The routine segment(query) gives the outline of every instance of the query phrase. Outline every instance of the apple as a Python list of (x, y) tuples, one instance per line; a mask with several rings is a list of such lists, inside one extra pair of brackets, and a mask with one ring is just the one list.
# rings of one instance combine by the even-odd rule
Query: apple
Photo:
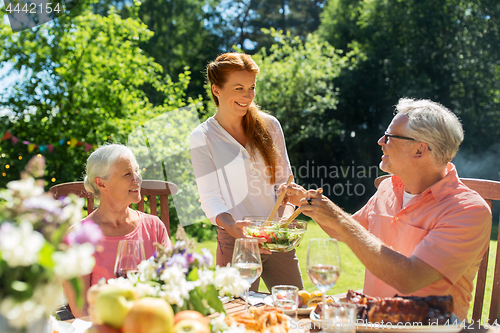
[(124, 333), (171, 333), (174, 325), (174, 314), (170, 304), (161, 298), (145, 297), (136, 301), (126, 316), (123, 324), (122, 331)]
[(137, 293), (133, 286), (121, 285), (105, 285), (101, 287), (95, 303), (94, 309), (98, 314), (98, 320), (97, 324), (105, 324), (118, 329), (122, 327), (125, 317), (134, 304), (134, 302), (138, 297)]
[(206, 319), (200, 312), (192, 310), (185, 310), (177, 313), (174, 317), (174, 324), (176, 324), (180, 321), (185, 319), (198, 320), (206, 320)]
[(175, 324), (173, 330), (174, 333), (211, 333), (209, 324), (208, 323), (204, 317), (203, 320), (184, 319)]

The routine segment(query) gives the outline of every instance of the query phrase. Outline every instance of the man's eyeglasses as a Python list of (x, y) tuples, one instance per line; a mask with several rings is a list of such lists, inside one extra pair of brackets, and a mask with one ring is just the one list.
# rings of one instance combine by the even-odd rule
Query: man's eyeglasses
[(393, 135), (392, 134), (384, 133), (384, 143), (387, 144), (389, 139), (389, 138), (404, 139), (402, 140), (417, 141), (414, 139), (409, 137)]
[[(418, 141), (413, 138), (403, 136), (399, 136), (386, 133), (384, 133), (384, 138), (383, 140), (385, 144), (387, 144), (390, 137), (391, 138), (400, 139), (412, 141)], [(432, 148), (428, 147), (430, 151), (432, 150), (430, 149)]]

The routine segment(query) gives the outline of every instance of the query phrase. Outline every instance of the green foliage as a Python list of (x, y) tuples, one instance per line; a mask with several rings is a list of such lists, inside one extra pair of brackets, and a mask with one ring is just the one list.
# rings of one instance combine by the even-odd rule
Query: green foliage
[[(219, 52), (220, 39), (211, 28), (205, 25), (206, 20), (213, 22), (215, 14), (214, 9), (216, 5), (213, 0), (144, 0), (138, 13), (139, 17), (154, 34), (150, 39), (141, 43), (141, 48), (159, 64), (163, 67), (165, 73), (175, 78), (185, 72), (187, 68), (196, 69), (189, 73), (192, 79), (187, 90), (188, 95), (195, 97), (203, 93), (204, 69), (208, 62), (216, 57)], [(148, 96), (152, 96), (152, 100), (157, 101), (157, 93), (147, 88)]]
[[(428, 98), (441, 103), (457, 113), (461, 119), (466, 133), (463, 148), (471, 152), (483, 151), (495, 141), (485, 142), (483, 137), (500, 137), (499, 90), (500, 40), (499, 27), (500, 3), (491, 0), (473, 1), (449, 0), (445, 1), (415, 0), (406, 1), (390, 0), (366, 0), (362, 1), (330, 0), (326, 6), (319, 31), (320, 36), (337, 47), (347, 50), (356, 44), (367, 57), (356, 68), (343, 70), (337, 82), (340, 90), (339, 108), (346, 116), (346, 123), (352, 123), (358, 145), (364, 146), (376, 140), (391, 118), (393, 107), (400, 97)], [(377, 154), (366, 157), (373, 161), (378, 160)]]
[[(261, 69), (258, 80), (256, 101), (280, 120), (284, 130), (290, 159), (298, 181), (307, 186), (324, 186), (329, 197), (351, 212), (360, 207), (374, 190), (372, 184), (380, 158), (380, 151), (376, 142), (392, 117), (393, 107), (400, 97), (430, 98), (447, 106), (459, 115), (467, 135), (462, 149), (474, 156), (489, 148), (496, 141), (482, 139), (500, 137), (500, 49), (499, 23), (500, 5), (497, 1), (364, 0), (290, 1), (146, 0), (140, 5), (119, 0), (108, 0), (97, 3), (81, 2), (74, 15), (62, 17), (52, 23), (14, 34), (6, 24), (0, 24), (0, 63), (11, 62), (26, 78), (9, 89), (11, 94), (0, 102), (0, 109), (4, 106), (13, 111), (7, 115), (1, 113), (0, 135), (7, 129), (18, 138), (39, 144), (55, 143), (54, 154), (47, 154), (48, 164), (47, 179), (55, 178), (55, 183), (82, 179), (84, 163), (88, 155), (82, 147), (69, 148), (65, 142), (73, 138), (83, 142), (98, 145), (108, 141), (128, 143), (129, 134), (156, 117), (192, 104), (196, 105), (200, 122), (215, 111), (212, 102), (194, 96), (202, 95), (205, 65), (223, 50), (230, 50), (236, 45), (253, 53)], [(185, 144), (181, 150), (175, 135), (190, 132), (191, 125), (180, 121), (170, 134), (156, 126), (158, 147), (161, 157), (147, 162), (144, 167), (171, 181), (187, 184), (181, 193), (192, 190), (191, 175), (185, 163), (189, 158)], [(0, 185), (17, 176), (30, 156), (39, 152), (27, 153), (25, 145), (7, 140), (0, 143)], [(201, 239), (213, 237), (213, 228), (207, 221), (187, 226)], [(346, 195), (347, 181), (364, 185), (362, 196)], [(188, 213), (199, 214), (199, 205), (191, 200), (179, 198)], [(311, 173), (319, 167), (328, 167), (326, 174)], [(172, 224), (174, 231), (178, 217), (172, 210)], [(321, 12), (321, 24), (316, 33), (308, 35), (317, 28)], [(499, 178), (497, 169), (495, 174), (487, 178)], [(286, 31), (279, 34), (274, 28)]]
[[(189, 73), (191, 80), (186, 92), (187, 96), (195, 98), (203, 94), (204, 70), (207, 63), (218, 55), (222, 41), (219, 30), (220, 13), (216, 12), (217, 0), (147, 0), (141, 1), (140, 10), (134, 10), (135, 6), (131, 6), (131, 2), (124, 0), (105, 0), (92, 5), (92, 9), (97, 13), (104, 16), (109, 15), (109, 9), (113, 7), (120, 8), (119, 13), (122, 18), (130, 17), (135, 11), (140, 20), (145, 23), (153, 34), (151, 38), (140, 43), (141, 49), (149, 56), (153, 57), (156, 63), (162, 66), (164, 74), (176, 79), (185, 72)], [(146, 84), (143, 88), (151, 102), (155, 105), (159, 105), (163, 103), (162, 95), (157, 92), (151, 85)], [(196, 69), (191, 72), (187, 72), (191, 69)]]
[(327, 43), (319, 41), (314, 35), (310, 35), (306, 42), (302, 42), (298, 37), (292, 38), (290, 34), (285, 35), (272, 29), (269, 34), (277, 41), (268, 52), (264, 49), (253, 57), (262, 70), (258, 77), (256, 101), (266, 110), (270, 111), (280, 119), (288, 119), (282, 125), (289, 143), (290, 155), (295, 155), (295, 146), (310, 137), (322, 139), (331, 136), (339, 135), (339, 124), (334, 120), (324, 123), (327, 111), (335, 109), (338, 102), (337, 93), (337, 88), (332, 84), (332, 80), (339, 75), (341, 69), (349, 64), (349, 58), (343, 56)]
[[(190, 81), (189, 73), (179, 73), (177, 83), (162, 73), (162, 67), (143, 51), (138, 45), (149, 40), (153, 34), (132, 10), (130, 18), (123, 19), (112, 9), (107, 16), (93, 15), (87, 3), (78, 17), (64, 16), (49, 24), (13, 34), (5, 24), (0, 25), (0, 40), (4, 47), (0, 57), (0, 62), (12, 62), (15, 70), (27, 76), (15, 84), (9, 95), (0, 102), (0, 109), (3, 105), (11, 111), (1, 117), (0, 134), (7, 130), (18, 138), (41, 145), (55, 143), (54, 152), (46, 154), (47, 166), (46, 179), (56, 179), (49, 186), (59, 183), (83, 179), (85, 161), (90, 153), (85, 153), (83, 147), (69, 147), (65, 142), (71, 138), (87, 143), (99, 145), (110, 141), (126, 143), (131, 133), (143, 123), (191, 103), (199, 104), (201, 99), (187, 98), (185, 93)], [(0, 169), (7, 171), (5, 176), (0, 178), (0, 185), (5, 185), (8, 180), (17, 178), (30, 156), (40, 152), (35, 149), (32, 153), (25, 152), (26, 146), (19, 143), (15, 145), (10, 139), (0, 142)], [(151, 103), (142, 88), (146, 85), (152, 87), (158, 96), (162, 96), (161, 105), (155, 106)], [(169, 140), (161, 144), (168, 150)], [(177, 222), (174, 214), (171, 224), (175, 226)]]
[(268, 0), (264, 1), (244, 0), (238, 0), (236, 1), (221, 1), (219, 9), (222, 13), (223, 24), (221, 30), (224, 37), (225, 45), (224, 49), (230, 50), (232, 45), (236, 45), (247, 53), (253, 53), (257, 52), (264, 47), (269, 48), (274, 42), (272, 36), (264, 31), (267, 29), (273, 29), (280, 30), (305, 40), (309, 34), (315, 31), (320, 23), (320, 14), (327, 0), (319, 0), (315, 1), (305, 0)]

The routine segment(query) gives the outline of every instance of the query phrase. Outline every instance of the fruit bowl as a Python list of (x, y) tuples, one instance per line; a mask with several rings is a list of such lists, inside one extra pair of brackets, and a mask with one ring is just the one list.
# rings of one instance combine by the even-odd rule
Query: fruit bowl
[(285, 222), (273, 221), (267, 221), (265, 217), (244, 217), (244, 220), (252, 222), (251, 224), (245, 228), (246, 234), (253, 237), (258, 237), (267, 239), (265, 243), (261, 243), (261, 247), (268, 250), (276, 252), (287, 252), (296, 248), (299, 244), (303, 236), (307, 229), (307, 222), (302, 220), (295, 220), (285, 227), (284, 226)]

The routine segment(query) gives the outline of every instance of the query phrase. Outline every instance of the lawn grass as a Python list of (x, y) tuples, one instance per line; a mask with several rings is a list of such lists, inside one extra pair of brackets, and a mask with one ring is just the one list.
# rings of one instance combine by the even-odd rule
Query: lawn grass
[[(336, 294), (345, 292), (349, 289), (357, 290), (362, 289), (364, 281), (364, 267), (359, 260), (345, 244), (339, 242), (342, 265), (342, 272), (336, 286), (329, 291), (328, 294)], [(312, 284), (307, 275), (306, 267), (307, 247), (309, 239), (314, 238), (326, 238), (329, 236), (313, 221), (308, 222), (308, 229), (301, 243), (297, 249), (297, 254), (300, 266), (305, 289), (310, 292), (316, 290), (316, 287)], [(484, 304), (482, 314), (482, 318), (488, 318), (489, 306), (491, 299), (491, 294), (497, 241), (490, 241), (490, 249), (486, 287)], [(203, 242), (197, 245), (197, 251), (202, 248), (207, 248), (211, 251), (215, 259), (216, 247), (216, 240)], [(264, 292), (269, 292), (261, 279), (259, 291)], [(469, 320), (472, 316), (472, 310), (473, 304), (471, 304), (468, 315)]]

